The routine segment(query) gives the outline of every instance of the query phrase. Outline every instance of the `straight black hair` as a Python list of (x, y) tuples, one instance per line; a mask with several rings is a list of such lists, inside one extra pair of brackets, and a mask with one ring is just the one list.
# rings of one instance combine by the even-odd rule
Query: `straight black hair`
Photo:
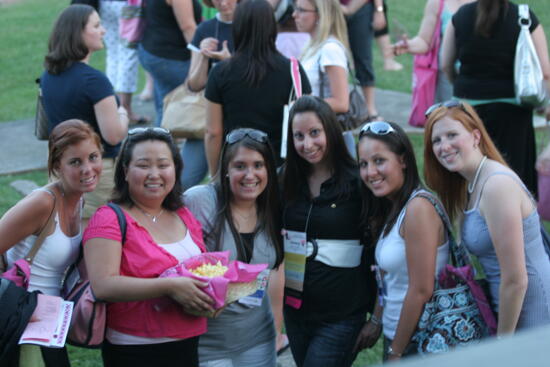
[(362, 189), (363, 205), (363, 212), (361, 216), (361, 224), (362, 228), (366, 228), (367, 233), (368, 243), (376, 243), (384, 228), (384, 236), (389, 233), (396, 221), (398, 216), (402, 209), (406, 204), (414, 190), (422, 187), (417, 167), (414, 151), (411, 143), (406, 133), (398, 124), (389, 122), (395, 131), (384, 135), (379, 135), (369, 131), (364, 132), (359, 140), (358, 146), (366, 137), (380, 141), (386, 145), (388, 149), (399, 157), (402, 157), (405, 167), (403, 171), (404, 179), (403, 185), (395, 197), (395, 200), (391, 200), (385, 197), (375, 197), (365, 184), (361, 185)]
[(118, 156), (115, 169), (115, 178), (114, 176), (115, 185), (112, 196), (112, 201), (118, 204), (125, 204), (132, 207), (135, 204), (131, 198), (128, 183), (126, 180), (126, 171), (132, 158), (134, 149), (137, 144), (146, 141), (160, 141), (166, 143), (171, 152), (175, 167), (175, 183), (173, 188), (163, 201), (162, 207), (168, 210), (176, 210), (184, 206), (182, 196), (183, 190), (180, 177), (183, 169), (183, 162), (178, 149), (169, 133), (156, 131), (152, 128), (147, 128), (142, 132), (130, 135), (125, 139)]
[(307, 184), (307, 179), (311, 174), (313, 169), (311, 164), (298, 155), (294, 144), (292, 128), (295, 116), (300, 113), (310, 112), (315, 114), (319, 119), (323, 127), (326, 137), (326, 160), (337, 182), (336, 186), (340, 188), (340, 193), (343, 195), (350, 192), (349, 181), (346, 181), (343, 174), (345, 168), (356, 168), (357, 164), (350, 155), (343, 139), (342, 130), (335, 114), (327, 103), (321, 98), (314, 96), (306, 95), (298, 99), (292, 107), (289, 116), (289, 126), (287, 138), (287, 156), (282, 177), (283, 191), (284, 199), (290, 202), (296, 199), (299, 191), (302, 186)]
[(258, 220), (255, 232), (264, 231), (270, 243), (276, 251), (276, 268), (283, 262), (283, 248), (281, 232), (281, 219), (280, 200), (274, 152), (269, 141), (259, 142), (246, 135), (240, 140), (232, 144), (225, 143), (221, 151), (218, 173), (214, 178), (214, 185), (217, 195), (218, 207), (212, 233), (206, 235), (214, 237), (217, 251), (221, 250), (223, 240), (225, 223), (228, 223), (237, 248), (237, 258), (242, 261), (246, 261), (245, 251), (251, 254), (253, 249), (246, 248), (247, 242), (243, 241), (234, 224), (230, 205), (233, 195), (229, 183), (228, 177), (229, 165), (236, 155), (240, 146), (260, 153), (264, 159), (268, 180), (266, 187), (256, 200)]
[(272, 6), (265, 0), (243, 0), (236, 6), (232, 28), (235, 50), (227, 65), (245, 65), (243, 78), (249, 86), (256, 86), (264, 79), (268, 72), (276, 67), (275, 56), (280, 55), (276, 48), (275, 43), (277, 32), (277, 27)]

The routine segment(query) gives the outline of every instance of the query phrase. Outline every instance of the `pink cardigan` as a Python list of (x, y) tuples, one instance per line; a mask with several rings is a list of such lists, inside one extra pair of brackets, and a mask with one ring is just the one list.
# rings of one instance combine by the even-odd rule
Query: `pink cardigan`
[[(158, 299), (151, 299), (142, 301), (109, 303), (107, 310), (107, 326), (117, 331), (131, 335), (147, 337), (166, 337), (184, 339), (205, 333), (207, 323), (205, 318), (192, 316), (183, 312), (181, 306), (174, 302), (163, 302)], [(155, 243), (148, 231), (137, 223), (131, 216), (124, 212), (127, 222), (126, 241), (123, 245), (120, 269), (120, 275), (142, 278), (156, 278), (165, 270), (178, 264), (177, 259)], [(115, 212), (107, 206), (100, 207), (90, 221), (83, 235), (83, 244), (94, 238), (100, 238), (121, 241), (121, 234), (119, 225)], [(176, 211), (187, 227), (194, 242), (198, 245), (202, 252), (206, 251), (203, 240), (201, 225), (187, 208), (181, 208)], [(156, 307), (159, 303), (164, 304), (161, 311)]]

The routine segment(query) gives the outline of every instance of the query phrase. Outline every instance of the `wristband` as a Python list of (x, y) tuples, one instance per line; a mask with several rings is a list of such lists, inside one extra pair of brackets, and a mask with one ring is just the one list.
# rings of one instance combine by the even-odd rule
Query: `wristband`
[(394, 352), (393, 348), (390, 346), (392, 345), (390, 345), (387, 350), (387, 354), (390, 355), (398, 357), (401, 357), (402, 355), (402, 353), (398, 353)]
[(375, 326), (379, 326), (382, 325), (381, 320), (378, 318), (373, 314), (373, 316), (372, 314), (369, 320), (369, 322), (372, 322)]

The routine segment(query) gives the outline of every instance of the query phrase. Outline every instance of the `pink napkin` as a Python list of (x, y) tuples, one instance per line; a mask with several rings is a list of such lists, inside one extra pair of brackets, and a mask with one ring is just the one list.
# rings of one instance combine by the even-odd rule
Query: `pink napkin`
[[(229, 251), (213, 252), (203, 253), (190, 258), (175, 266), (164, 271), (159, 277), (169, 277), (186, 276), (208, 283), (207, 287), (202, 290), (211, 297), (215, 301), (214, 308), (217, 309), (224, 306), (227, 290), (229, 283), (234, 283), (249, 282), (255, 280), (260, 272), (267, 268), (267, 264), (249, 264), (238, 261), (229, 261)], [(222, 265), (229, 267), (224, 275), (211, 278), (199, 276), (189, 271), (207, 263), (216, 264), (219, 260)]]

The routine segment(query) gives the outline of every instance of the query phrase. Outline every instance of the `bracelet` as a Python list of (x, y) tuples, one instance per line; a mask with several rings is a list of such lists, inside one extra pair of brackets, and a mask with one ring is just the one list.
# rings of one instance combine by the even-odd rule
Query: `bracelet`
[(387, 350), (387, 354), (390, 355), (398, 357), (402, 357), (402, 353), (396, 353), (391, 346), (392, 345), (390, 345)]
[(369, 320), (369, 322), (372, 322), (375, 326), (379, 326), (382, 325), (381, 320), (373, 314), (372, 314)]

